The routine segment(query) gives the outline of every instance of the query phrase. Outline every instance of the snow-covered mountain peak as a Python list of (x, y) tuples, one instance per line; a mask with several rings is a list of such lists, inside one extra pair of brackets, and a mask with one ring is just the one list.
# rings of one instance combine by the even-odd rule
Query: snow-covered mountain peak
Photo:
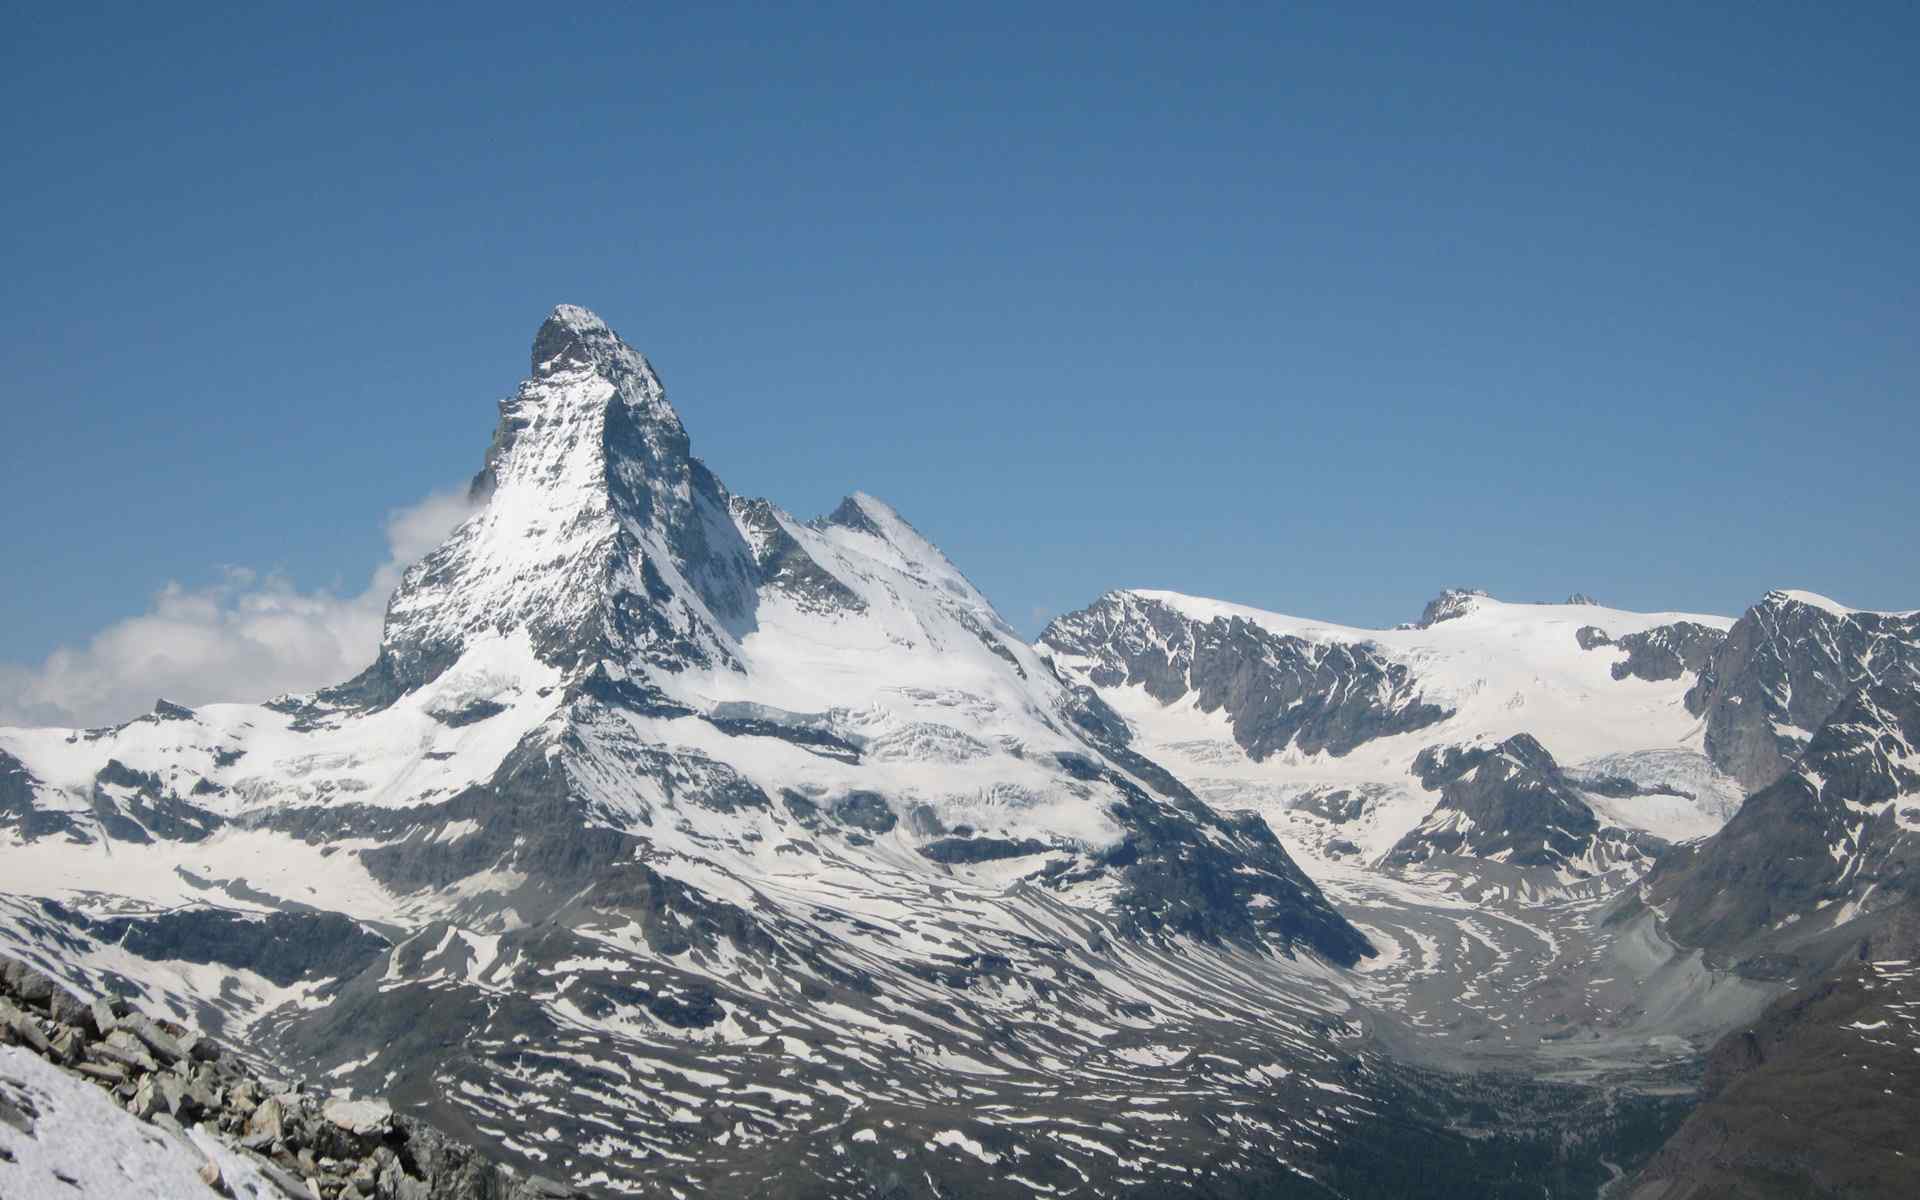
[(553, 309), (536, 333), (531, 352), (531, 373), (537, 377), (583, 367), (613, 377), (652, 372), (644, 357), (621, 339), (597, 314), (579, 306), (560, 304)]
[(733, 522), (726, 490), (691, 454), (688, 436), (651, 365), (590, 311), (565, 304), (553, 310), (534, 338), (532, 376), (500, 404), (499, 423), (471, 494), (479, 510), (405, 577), (390, 604), (370, 699), (379, 702), (433, 680), (477, 640), (527, 631), (539, 659), (565, 668), (605, 659), (677, 667), (730, 662), (733, 640), (750, 619), (755, 568), (752, 551)]

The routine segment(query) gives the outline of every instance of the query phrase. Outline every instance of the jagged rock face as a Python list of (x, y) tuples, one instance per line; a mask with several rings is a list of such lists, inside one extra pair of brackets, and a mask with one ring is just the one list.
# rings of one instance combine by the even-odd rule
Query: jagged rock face
[(1424, 786), (1441, 789), (1441, 797), (1430, 815), (1392, 850), (1387, 863), (1406, 867), (1444, 855), (1468, 855), (1522, 867), (1551, 867), (1582, 875), (1607, 868), (1623, 860), (1651, 857), (1653, 840), (1602, 827), (1594, 811), (1543, 746), (1524, 733), (1493, 746), (1433, 748), (1421, 754), (1414, 767)]
[(1596, 649), (1603, 646), (1617, 646), (1627, 652), (1627, 658), (1612, 665), (1611, 672), (1615, 680), (1635, 678), (1651, 681), (1676, 680), (1687, 674), (1698, 675), (1707, 668), (1713, 654), (1727, 637), (1726, 631), (1694, 622), (1677, 622), (1653, 629), (1625, 635), (1616, 641), (1598, 626), (1586, 626), (1576, 632), (1581, 649)]
[[(1256, 810), (1315, 857), (1407, 867), (1439, 857), (1497, 858), (1502, 884), (1543, 900), (1621, 864), (1643, 869), (1661, 842), (1698, 838), (1720, 827), (1739, 797), (1698, 750), (1698, 723), (1683, 708), (1688, 672), (1699, 668), (1730, 622), (1608, 609), (1592, 603), (1509, 604), (1477, 592), (1453, 589), (1432, 601), (1422, 622), (1389, 630), (1357, 629), (1168, 592), (1118, 592), (1048, 627), (1040, 643), (1063, 675), (1104, 699), (1131, 743), (1218, 807)], [(1519, 738), (1562, 757), (1580, 776), (1487, 781), (1488, 794), (1455, 798), (1486, 821), (1517, 821), (1510, 833), (1483, 823), (1468, 836), (1464, 811), (1436, 795), (1462, 772), (1432, 778), (1432, 748), (1495, 746)], [(1541, 820), (1564, 817), (1545, 842)], [(1455, 879), (1480, 868), (1446, 863)], [(1529, 783), (1546, 799), (1519, 802)], [(1582, 781), (1597, 777), (1598, 796)]]
[(1648, 880), (1648, 898), (1668, 915), (1669, 929), (1684, 943), (1752, 957), (1807, 941), (1859, 914), (1863, 906), (1895, 903), (1920, 881), (1920, 683), (1890, 679), (1855, 688), (1819, 729), (1796, 764), (1775, 782), (1753, 795), (1720, 833), (1663, 864)]
[(1364, 643), (1331, 643), (1273, 633), (1237, 616), (1198, 621), (1168, 605), (1132, 593), (1110, 593), (1088, 608), (1053, 621), (1039, 639), (1052, 652), (1088, 660), (1082, 671), (1093, 687), (1140, 686), (1163, 705), (1193, 695), (1201, 712), (1223, 712), (1232, 724), (1235, 740), (1256, 762), (1292, 746), (1308, 753), (1345, 754), (1367, 740), (1418, 729), (1446, 718), (1449, 712), (1422, 699), (1411, 671)]
[(1438, 623), (1459, 617), (1471, 611), (1476, 600), (1488, 598), (1488, 593), (1480, 589), (1450, 588), (1444, 590), (1426, 605), (1419, 620), (1412, 627), (1419, 629), (1427, 629)]
[(1920, 678), (1920, 613), (1888, 614), (1848, 610), (1807, 593), (1774, 591), (1744, 614), (1714, 653), (1687, 696), (1688, 710), (1707, 719), (1705, 749), (1718, 767), (1739, 779), (1752, 792), (1776, 781), (1801, 754), (1813, 734), (1853, 689), (1865, 681)]
[(39, 782), (18, 758), (0, 750), (0, 830), (12, 830), (23, 840), (31, 841), (58, 834), (72, 836), (76, 829), (74, 820), (68, 813), (48, 810), (35, 802), (40, 786)]

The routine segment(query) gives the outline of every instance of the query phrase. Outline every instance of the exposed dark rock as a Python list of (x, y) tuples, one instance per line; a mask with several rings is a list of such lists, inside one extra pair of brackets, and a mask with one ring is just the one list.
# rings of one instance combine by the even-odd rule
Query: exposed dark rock
[[(1430, 790), (1440, 789), (1474, 768), (1497, 750), (1496, 746), (1447, 744), (1427, 747), (1417, 754), (1413, 764), (1413, 771), (1424, 787)], [(1530, 758), (1536, 755), (1529, 747), (1524, 753)]]
[(1361, 790), (1350, 788), (1315, 789), (1300, 796), (1294, 803), (1295, 808), (1315, 815), (1333, 824), (1344, 824), (1359, 819), (1369, 807), (1369, 797)]
[(822, 756), (851, 763), (858, 762), (862, 756), (860, 748), (828, 730), (808, 725), (783, 722), (748, 716), (724, 716), (715, 714), (706, 718), (714, 727), (731, 736), (767, 737), (785, 741)]
[(1102, 776), (1126, 797), (1109, 811), (1128, 830), (1122, 842), (1099, 856), (1102, 865), (1121, 868), (1125, 888), (1118, 900), (1126, 931), (1134, 936), (1187, 936), (1205, 941), (1276, 945), (1287, 953), (1304, 948), (1344, 967), (1377, 953), (1371, 943), (1330, 905), (1321, 891), (1292, 860), (1263, 819), (1252, 813), (1221, 815), (1185, 791), (1161, 803), (1115, 771)]
[(0, 751), (0, 830), (13, 830), (24, 840), (29, 842), (56, 835), (79, 841), (89, 841), (69, 812), (45, 810), (36, 804), (36, 795), (41, 785), (21, 761), (4, 751)]
[(836, 799), (831, 805), (829, 810), (834, 819), (842, 824), (854, 826), (875, 834), (881, 834), (891, 831), (897, 823), (897, 818), (885, 798), (878, 793), (867, 791), (855, 791)]
[(1645, 784), (1620, 776), (1604, 776), (1582, 775), (1577, 777), (1570, 776), (1581, 790), (1594, 794), (1615, 798), (1630, 798), (1663, 795), (1673, 796), (1692, 801), (1697, 798), (1693, 793), (1665, 784)]
[(161, 721), (191, 721), (196, 718), (192, 709), (163, 699), (157, 700), (152, 711), (152, 716)]
[(782, 805), (790, 815), (804, 827), (809, 829), (816, 828), (820, 811), (819, 806), (811, 799), (788, 788), (782, 791), (781, 796)]
[(919, 852), (930, 860), (946, 864), (971, 864), (1001, 859), (1029, 856), (1046, 852), (1050, 847), (1036, 840), (962, 836), (945, 838), (920, 846)]
[(818, 522), (823, 526), (836, 526), (864, 533), (885, 540), (886, 534), (867, 514), (854, 496), (846, 496), (833, 511)]
[(1920, 685), (1897, 677), (1855, 689), (1816, 733), (1796, 768), (1750, 797), (1720, 832), (1664, 861), (1648, 880), (1651, 900), (1670, 913), (1668, 930), (1683, 943), (1744, 956), (1757, 951), (1751, 943), (1784, 923), (1812, 917), (1821, 906), (1859, 897), (1872, 887), (1882, 903), (1912, 892), (1920, 881), (1920, 840), (1901, 815), (1901, 798), (1920, 793), (1920, 764), (1913, 760), (1911, 747), (1920, 746)]
[(734, 498), (731, 512), (752, 533), (754, 558), (761, 583), (786, 595), (804, 608), (821, 612), (863, 612), (867, 606), (860, 596), (815, 561), (785, 527), (781, 515), (767, 500)]
[(1610, 672), (1615, 680), (1637, 678), (1650, 681), (1675, 680), (1688, 673), (1697, 674), (1706, 669), (1714, 652), (1728, 636), (1723, 630), (1693, 622), (1682, 621), (1613, 639), (1597, 627), (1585, 626), (1575, 633), (1581, 649), (1590, 650), (1605, 646), (1616, 646), (1627, 651), (1628, 657), (1611, 665)]
[(1415, 627), (1425, 629), (1441, 622), (1459, 617), (1471, 610), (1476, 600), (1487, 598), (1489, 593), (1479, 589), (1459, 588), (1447, 588), (1426, 605)]
[(88, 918), (49, 899), (41, 903), (44, 911), (101, 940), (113, 943), (132, 953), (154, 961), (173, 960), (248, 969), (283, 987), (304, 980), (340, 978), (357, 974), (387, 950), (387, 942), (338, 912), (279, 912), (255, 915), (214, 908), (177, 909), (142, 917)]
[(1164, 603), (1129, 593), (1111, 593), (1087, 609), (1055, 620), (1040, 637), (1052, 651), (1093, 660), (1086, 677), (1097, 687), (1138, 684), (1163, 705), (1193, 694), (1202, 712), (1225, 711), (1238, 744), (1257, 761), (1295, 745), (1306, 753), (1344, 754), (1371, 739), (1418, 729), (1447, 718), (1449, 711), (1420, 699), (1418, 684), (1405, 666), (1385, 659), (1371, 643), (1331, 644), (1275, 633), (1240, 617), (1219, 617), (1202, 623)]
[(458, 728), (485, 720), (507, 711), (508, 706), (493, 700), (482, 699), (474, 701), (456, 710), (430, 710), (428, 715), (438, 722), (451, 728)]
[(1518, 867), (1558, 867), (1584, 874), (1588, 862), (1602, 868), (1617, 860), (1650, 857), (1659, 851), (1655, 838), (1602, 827), (1595, 813), (1543, 746), (1529, 735), (1521, 734), (1493, 746), (1427, 748), (1416, 758), (1415, 771), (1426, 786), (1441, 788), (1441, 798), (1428, 818), (1395, 845), (1385, 861), (1396, 866), (1416, 865), (1443, 854), (1496, 858)]
[(1920, 613), (1896, 614), (1838, 611), (1791, 593), (1775, 591), (1745, 613), (1716, 648), (1685, 699), (1690, 712), (1707, 717), (1706, 750), (1716, 765), (1752, 792), (1776, 781), (1805, 750), (1808, 738), (1830, 717), (1850, 691), (1866, 683), (1920, 680)]

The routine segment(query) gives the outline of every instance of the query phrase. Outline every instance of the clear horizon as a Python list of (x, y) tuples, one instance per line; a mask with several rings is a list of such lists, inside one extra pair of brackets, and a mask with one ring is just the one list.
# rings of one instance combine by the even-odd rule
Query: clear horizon
[(477, 11), (455, 29), (430, 14), (277, 10), (185, 15), (126, 8), (37, 14), (2, 55), (17, 181), (1, 198), (11, 285), (0, 297), (7, 422), (0, 480), (16, 587), (0, 599), (0, 724), (30, 687), (86, 704), (105, 687), (305, 679), (371, 657), (385, 587), (453, 515), (544, 313), (561, 301), (592, 308), (652, 360), (702, 457), (732, 489), (810, 517), (857, 489), (889, 502), (948, 554), (1024, 634), (1116, 587), (1161, 588), (1363, 627), (1409, 621), (1444, 586), (1541, 601), (1583, 591), (1616, 608), (1736, 615), (1771, 588), (1804, 588), (1868, 610), (1920, 606), (1911, 435), (1919, 374), (1920, 168), (1910, 146), (1920, 14), (1868, 4), (1837, 13), (1628, 14), (1210, 9), (1180, 19), (1124, 6), (1023, 18), (1014, 9), (971, 12), (965, 28), (873, 9), (800, 14)]

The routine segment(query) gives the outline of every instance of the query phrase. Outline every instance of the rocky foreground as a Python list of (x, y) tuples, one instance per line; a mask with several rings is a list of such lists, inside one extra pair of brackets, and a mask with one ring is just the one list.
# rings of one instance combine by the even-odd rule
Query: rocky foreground
[[(80, 1139), (81, 1150), (129, 1143), (141, 1153), (118, 1153), (123, 1175), (137, 1165), (148, 1177), (125, 1181), (141, 1194), (172, 1196), (164, 1170), (185, 1155), (199, 1162), (197, 1177), (209, 1194), (252, 1200), (546, 1200), (579, 1195), (567, 1187), (501, 1166), (379, 1100), (328, 1095), (303, 1084), (266, 1079), (231, 1050), (172, 1021), (153, 1018), (110, 996), (86, 1001), (30, 964), (0, 959), (0, 1048), (0, 1082), (0, 1196), (87, 1195), (85, 1164), (34, 1151)], [(110, 1114), (67, 1090), (17, 1051), (28, 1052), (73, 1080), (89, 1083), (112, 1105), (151, 1128), (130, 1139), (116, 1134)], [(35, 1101), (52, 1093), (64, 1094), (67, 1104)]]

